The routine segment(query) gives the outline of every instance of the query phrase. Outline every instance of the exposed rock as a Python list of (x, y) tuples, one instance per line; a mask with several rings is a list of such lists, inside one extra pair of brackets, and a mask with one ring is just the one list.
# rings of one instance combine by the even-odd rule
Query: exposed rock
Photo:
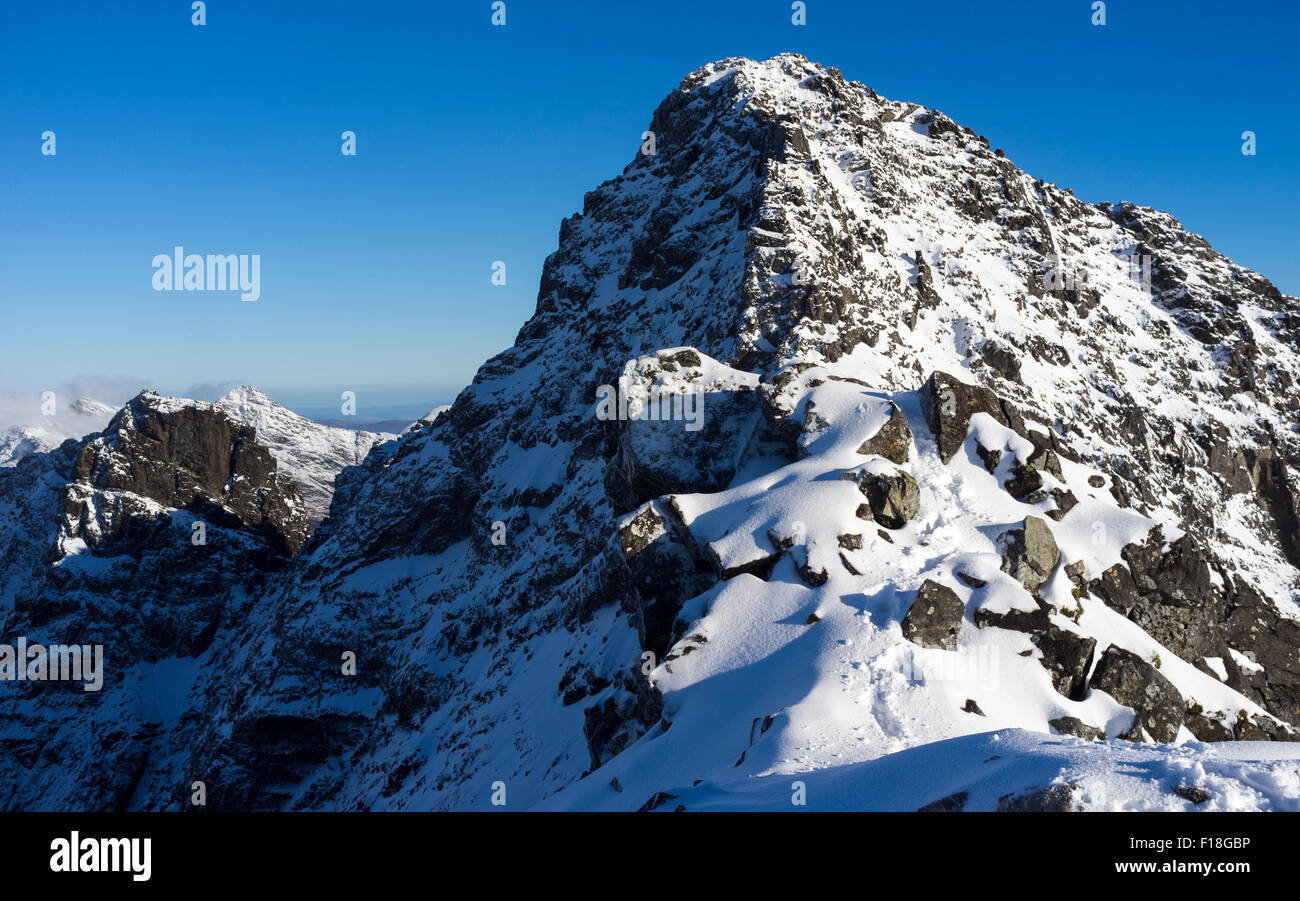
[(1291, 742), (1300, 741), (1300, 735), (1283, 724), (1264, 716), (1256, 715), (1250, 718), (1240, 717), (1234, 725), (1234, 739), (1240, 741), (1282, 741)]
[(1060, 552), (1050, 529), (1044, 520), (1035, 516), (1026, 516), (1020, 529), (1009, 530), (1004, 536), (1004, 547), (1002, 569), (1014, 578), (1031, 593), (1036, 592), (1040, 585), (1048, 579), (1060, 559)]
[(1021, 414), (986, 388), (965, 383), (946, 373), (936, 371), (929, 376), (921, 391), (921, 403), (930, 429), (938, 444), (941, 458), (945, 462), (949, 461), (963, 444), (967, 435), (971, 416), (979, 412), (987, 413), (1001, 424), (1019, 432), (1024, 432), (1024, 423)]
[(1174, 686), (1149, 663), (1130, 651), (1110, 644), (1099, 660), (1090, 682), (1092, 688), (1108, 693), (1119, 703), (1134, 709), (1136, 716), (1132, 727), (1123, 737), (1133, 741), (1141, 741), (1143, 730), (1157, 743), (1168, 743), (1175, 740), (1182, 722), (1185, 707), (1182, 697)]
[(990, 342), (986, 342), (981, 348), (980, 352), (985, 363), (1000, 376), (1010, 381), (1019, 382), (1021, 366), (1020, 361), (1012, 350), (1008, 347)]
[(1173, 793), (1197, 805), (1205, 803), (1210, 797), (1209, 793), (1202, 787), (1193, 785), (1179, 785), (1172, 788)]
[(1201, 713), (1194, 713), (1189, 711), (1185, 714), (1183, 723), (1198, 741), (1208, 742), (1229, 741), (1234, 739), (1233, 731), (1218, 719), (1205, 716)]
[[(1206, 657), (1222, 657), (1228, 674), (1227, 684), (1261, 704), (1277, 717), (1300, 723), (1300, 624), (1279, 615), (1274, 607), (1237, 576), (1226, 576), (1223, 589), (1214, 586), (1206, 553), (1190, 534), (1167, 546), (1157, 526), (1144, 542), (1128, 545), (1122, 550), (1126, 564), (1116, 564), (1088, 584), (1088, 591), (1137, 624), (1153, 638), (1185, 660), (1198, 661)], [(1244, 670), (1227, 649), (1249, 649), (1259, 667)]]
[(915, 600), (902, 621), (903, 634), (906, 639), (924, 647), (952, 650), (956, 648), (965, 606), (958, 596), (948, 587), (927, 579), (922, 585)]
[(64, 495), (69, 537), (82, 537), (94, 545), (105, 535), (89, 522), (95, 518), (93, 497), (104, 492), (127, 492), (174, 509), (184, 509), (226, 524), (255, 529), (284, 554), (294, 554), (310, 534), (306, 508), (295, 483), (277, 476), (277, 463), (268, 450), (256, 440), (256, 429), (237, 422), (225, 412), (211, 405), (175, 401), (147, 391), (134, 398), (116, 415), (102, 435), (85, 443), (73, 467), (73, 487)]
[(1055, 729), (1061, 734), (1072, 735), (1089, 741), (1104, 740), (1106, 736), (1104, 730), (1092, 726), (1073, 716), (1064, 716), (1049, 720), (1049, 725)]
[(1055, 689), (1064, 696), (1073, 700), (1082, 700), (1087, 691), (1087, 676), (1091, 666), (1096, 644), (1095, 639), (1079, 635), (1050, 624), (1045, 630), (1031, 633), (1031, 639), (1041, 652), (1040, 661), (1049, 674)]
[(750, 390), (717, 390), (703, 393), (698, 400), (699, 428), (693, 431), (684, 419), (632, 419), (616, 421), (617, 452), (609, 462), (605, 480), (606, 491), (619, 509), (630, 510), (650, 499), (667, 494), (720, 490), (729, 483), (753, 448), (782, 444), (765, 417), (758, 392)]
[(965, 712), (981, 716), (986, 716), (975, 700), (971, 699), (967, 699), (962, 709)]
[(920, 492), (916, 481), (907, 473), (902, 470), (895, 470), (893, 474), (865, 474), (859, 485), (860, 489), (867, 498), (867, 506), (872, 518), (887, 529), (899, 529), (916, 516), (920, 508)]
[(717, 580), (704, 555), (699, 554), (693, 539), (669, 508), (656, 501), (648, 503), (635, 515), (627, 518), (619, 530), (620, 547), (635, 589), (637, 602), (632, 611), (637, 619), (641, 647), (663, 659), (677, 632), (676, 616), (684, 601), (701, 593)]
[(874, 454), (879, 455), (897, 464), (902, 464), (907, 461), (910, 447), (913, 439), (912, 433), (906, 418), (897, 406), (893, 406), (888, 420), (873, 436), (865, 441), (858, 450), (859, 454), (870, 455)]
[(1036, 604), (1035, 609), (1031, 611), (1013, 609), (1003, 612), (996, 612), (983, 607), (975, 608), (973, 619), (977, 627), (982, 628), (994, 627), (1033, 634), (1044, 632), (1052, 627), (1050, 619), (1050, 609), (1045, 602), (1035, 598)]
[(1059, 489), (1052, 489), (1051, 493), (1057, 505), (1056, 509), (1046, 512), (1045, 515), (1055, 521), (1059, 521), (1075, 507), (1078, 503), (1077, 497), (1070, 491), (1063, 491)]
[(1018, 793), (1012, 793), (999, 798), (997, 810), (1001, 812), (1069, 812), (1073, 807), (1075, 795), (1079, 790), (1079, 786), (1074, 784), (1057, 784), (1042, 788), (1034, 788)]
[(1001, 460), (1002, 455), (1002, 451), (998, 449), (989, 449), (976, 442), (976, 451), (986, 470), (990, 473), (995, 472)]
[(963, 811), (970, 795), (965, 791), (960, 791), (924, 805), (918, 808), (918, 812), (959, 812)]

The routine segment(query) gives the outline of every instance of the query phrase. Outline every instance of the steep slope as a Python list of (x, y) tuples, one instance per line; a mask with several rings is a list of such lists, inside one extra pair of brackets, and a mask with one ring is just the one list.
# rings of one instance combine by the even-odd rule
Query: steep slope
[[(338, 478), (329, 515), (282, 575), (268, 582), (234, 640), (213, 643), (130, 796), (130, 807), (183, 807), (177, 787), (202, 778), (214, 808), (484, 808), (501, 782), (509, 805), (633, 809), (701, 780), (701, 807), (765, 779), (826, 770), (825, 784), (878, 772), (867, 763), (899, 751), (924, 765), (924, 744), (1005, 728), (1186, 745), (1178, 754), (1214, 756), (1196, 741), (1289, 739), (1300, 712), (1296, 386), (1300, 371), (1297, 303), (1153, 209), (1087, 203), (1025, 174), (943, 113), (888, 99), (789, 53), (764, 62), (728, 59), (692, 72), (653, 114), (657, 150), (587, 195), (544, 266), (536, 311), (511, 348), (486, 363), (448, 411), (379, 446)], [(665, 420), (627, 419), (651, 390), (681, 400)], [(1025, 757), (1064, 760), (1042, 737), (1022, 741)], [(1111, 757), (1112, 768), (1147, 759), (1145, 750)], [(1084, 743), (1074, 759), (1106, 760)], [(74, 780), (59, 797), (81, 804)]]
[[(50, 681), (26, 659), (0, 660), (6, 715), (0, 723), (0, 807), (7, 809), (82, 808), (130, 808), (137, 785), (175, 718), (194, 715), (179, 702), (218, 642), (235, 638), (267, 579), (287, 563), (309, 535), (306, 509), (293, 482), (277, 474), (276, 461), (250, 428), (214, 406), (142, 393), (127, 404), (100, 434), (27, 457), (0, 475), (0, 643), (7, 647), (71, 645), (102, 646), (99, 688), (87, 688), (75, 681)], [(16, 681), (16, 667), (24, 668), (28, 681)]]
[(310, 522), (314, 528), (328, 514), (336, 475), (346, 467), (360, 465), (374, 445), (398, 437), (394, 434), (347, 429), (318, 424), (295, 414), (252, 386), (240, 386), (231, 391), (215, 403), (238, 421), (254, 427), (260, 440), (272, 453), (284, 473), (298, 484), (308, 509)]
[[(587, 196), (544, 269), (537, 310), (512, 348), (487, 363), (447, 414), (375, 453), (339, 485), (334, 508), (251, 647), (280, 661), (279, 678), (250, 684), (215, 716), (242, 742), (207, 733), (202, 757), (232, 806), (462, 807), (487, 805), (492, 781), (508, 785), (511, 806), (529, 806), (603, 765), (570, 796), (578, 806), (638, 807), (655, 791), (697, 780), (818, 769), (965, 733), (1010, 726), (1160, 738), (1286, 737), (1297, 707), (1294, 559), (1296, 315), (1294, 302), (1157, 212), (1127, 204), (1092, 206), (1027, 175), (939, 112), (889, 100), (799, 57), (721, 61), (689, 75), (652, 118), (658, 150)], [(621, 376), (704, 392), (705, 429), (599, 418), (597, 389)], [(955, 647), (922, 648), (904, 638), (903, 626), (920, 589), (960, 605)], [(359, 657), (356, 676), (342, 675), (339, 660), (350, 649)]]

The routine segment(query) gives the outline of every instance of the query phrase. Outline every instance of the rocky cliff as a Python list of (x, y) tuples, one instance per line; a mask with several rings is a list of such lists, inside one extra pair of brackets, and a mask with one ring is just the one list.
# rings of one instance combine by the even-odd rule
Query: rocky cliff
[[(121, 448), (62, 447), (45, 467), (19, 465), (0, 497), (45, 505), (20, 517), (37, 539), (52, 508), (61, 548), (83, 537), (110, 492), (125, 491), (176, 510), (220, 500), (232, 533), (281, 572), (247, 585), (208, 645), (167, 644), (189, 681), (139, 677), (172, 693), (166, 725), (122, 734), (113, 752), (133, 760), (129, 792), (76, 769), (56, 780), (39, 744), (0, 760), (8, 805), (182, 808), (196, 779), (217, 808), (467, 808), (487, 806), (498, 782), (514, 807), (658, 808), (700, 783), (703, 803), (751, 779), (855, 765), (973, 733), (1012, 728), (1121, 742), (1174, 743), (1291, 739), (1300, 720), (1299, 492), (1300, 309), (1261, 276), (1225, 259), (1169, 215), (1129, 203), (1093, 205), (1018, 169), (979, 135), (936, 110), (887, 98), (789, 53), (763, 62), (729, 58), (692, 72), (653, 114), (656, 149), (586, 196), (544, 266), (536, 311), (508, 350), (488, 361), (447, 412), (374, 449), (336, 480), (329, 516), (300, 549), (305, 511), (259, 461), (220, 463), (225, 427), (183, 448), (144, 427)], [(602, 385), (694, 399), (702, 418), (608, 416)], [(62, 615), (102, 627), (113, 620), (80, 595)], [(122, 465), (152, 440), (171, 448), (162, 467)], [(34, 625), (20, 610), (5, 632)]]

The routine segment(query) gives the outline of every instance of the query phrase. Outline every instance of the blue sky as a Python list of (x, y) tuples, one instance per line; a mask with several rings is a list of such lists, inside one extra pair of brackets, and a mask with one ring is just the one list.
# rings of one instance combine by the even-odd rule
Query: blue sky
[[(121, 400), (139, 386), (195, 395), (248, 381), (297, 408), (328, 407), (346, 389), (357, 393), (359, 414), (449, 401), (483, 360), (507, 346), (533, 309), (542, 260), (554, 249), (560, 220), (580, 208), (583, 194), (630, 162), (655, 106), (691, 70), (712, 59), (798, 51), (894, 98), (935, 106), (1003, 148), (1017, 165), (1090, 201), (1128, 199), (1170, 211), (1232, 259), (1263, 272), (1288, 294), (1300, 295), (1297, 62), (1300, 15), (1291, 3), (1109, 2), (1105, 27), (1091, 26), (1091, 1), (888, 3), (807, 1), (807, 26), (792, 26), (789, 1), (627, 3), (507, 0), (507, 26), (492, 27), (490, 2), (256, 2), (209, 0), (205, 27), (190, 25), (190, 1), (104, 3), (4, 0), (0, 11), (0, 393), (37, 392), (79, 380)], [(153, 292), (151, 259), (179, 244), (196, 253), (260, 253), (262, 296), (241, 304), (236, 294)], [(40, 155), (42, 131), (57, 134), (57, 157)], [(339, 153), (343, 130), (357, 133), (357, 156)], [(1257, 156), (1240, 153), (1244, 130), (1257, 132)], [(507, 263), (507, 285), (489, 282), (494, 260)]]

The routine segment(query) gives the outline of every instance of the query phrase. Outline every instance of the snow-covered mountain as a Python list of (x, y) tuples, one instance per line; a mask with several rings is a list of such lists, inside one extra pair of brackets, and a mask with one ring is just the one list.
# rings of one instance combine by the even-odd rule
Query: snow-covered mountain
[(34, 416), (31, 422), (15, 425), (0, 431), (0, 467), (10, 467), (27, 455), (51, 450), (69, 438), (79, 438), (103, 428), (116, 412), (116, 408), (88, 397), (83, 397), (48, 416)]
[[(243, 483), (209, 456), (198, 496), (235, 512), (222, 571), (209, 585), (230, 598), (176, 626), (170, 605), (133, 603), (143, 633), (201, 631), (203, 642), (120, 643), (106, 689), (90, 702), (27, 688), (0, 733), (0, 806), (181, 809), (199, 779), (213, 808), (486, 808), (502, 782), (511, 808), (704, 809), (788, 806), (797, 779), (811, 807), (1046, 807), (1297, 808), (1300, 785), (1285, 765), (1300, 716), (1300, 432), (1300, 308), (1261, 276), (1229, 261), (1167, 214), (1127, 203), (1091, 205), (1028, 175), (939, 111), (889, 99), (793, 54), (761, 62), (729, 58), (692, 72), (653, 114), (656, 149), (586, 196), (544, 266), (535, 315), (446, 410), (339, 472), (328, 517), (306, 541), (306, 514), (274, 466), (254, 466)], [(119, 580), (97, 546), (51, 563), (35, 554), (53, 517), (68, 548), (67, 494), (96, 511), (113, 502), (113, 474), (185, 463), (195, 447), (242, 448), (230, 426), (211, 423), (185, 441), (82, 448), (94, 466), (53, 454), (0, 475), (0, 508), (31, 533), (6, 537), (5, 568), (29, 559), (46, 596), (38, 616), (19, 597), (0, 637), (122, 635), (113, 608), (61, 588), (59, 570), (101, 574), (126, 604), (141, 579)], [(629, 420), (604, 386), (683, 397), (677, 419)], [(308, 469), (300, 429), (269, 415), (253, 440)], [(72, 745), (80, 728), (122, 721), (113, 743)], [(151, 546), (126, 551), (188, 572), (188, 564)], [(213, 473), (258, 502), (231, 506)], [(131, 423), (166, 417), (146, 395)], [(225, 401), (199, 418), (229, 419)], [(266, 563), (253, 579), (241, 561)]]
[(298, 415), (278, 404), (258, 389), (246, 385), (233, 389), (215, 403), (238, 421), (254, 427), (261, 442), (266, 445), (285, 473), (297, 483), (308, 508), (310, 521), (314, 527), (328, 514), (336, 475), (346, 467), (360, 465), (374, 445), (396, 438), (396, 434), (339, 428), (319, 424)]

